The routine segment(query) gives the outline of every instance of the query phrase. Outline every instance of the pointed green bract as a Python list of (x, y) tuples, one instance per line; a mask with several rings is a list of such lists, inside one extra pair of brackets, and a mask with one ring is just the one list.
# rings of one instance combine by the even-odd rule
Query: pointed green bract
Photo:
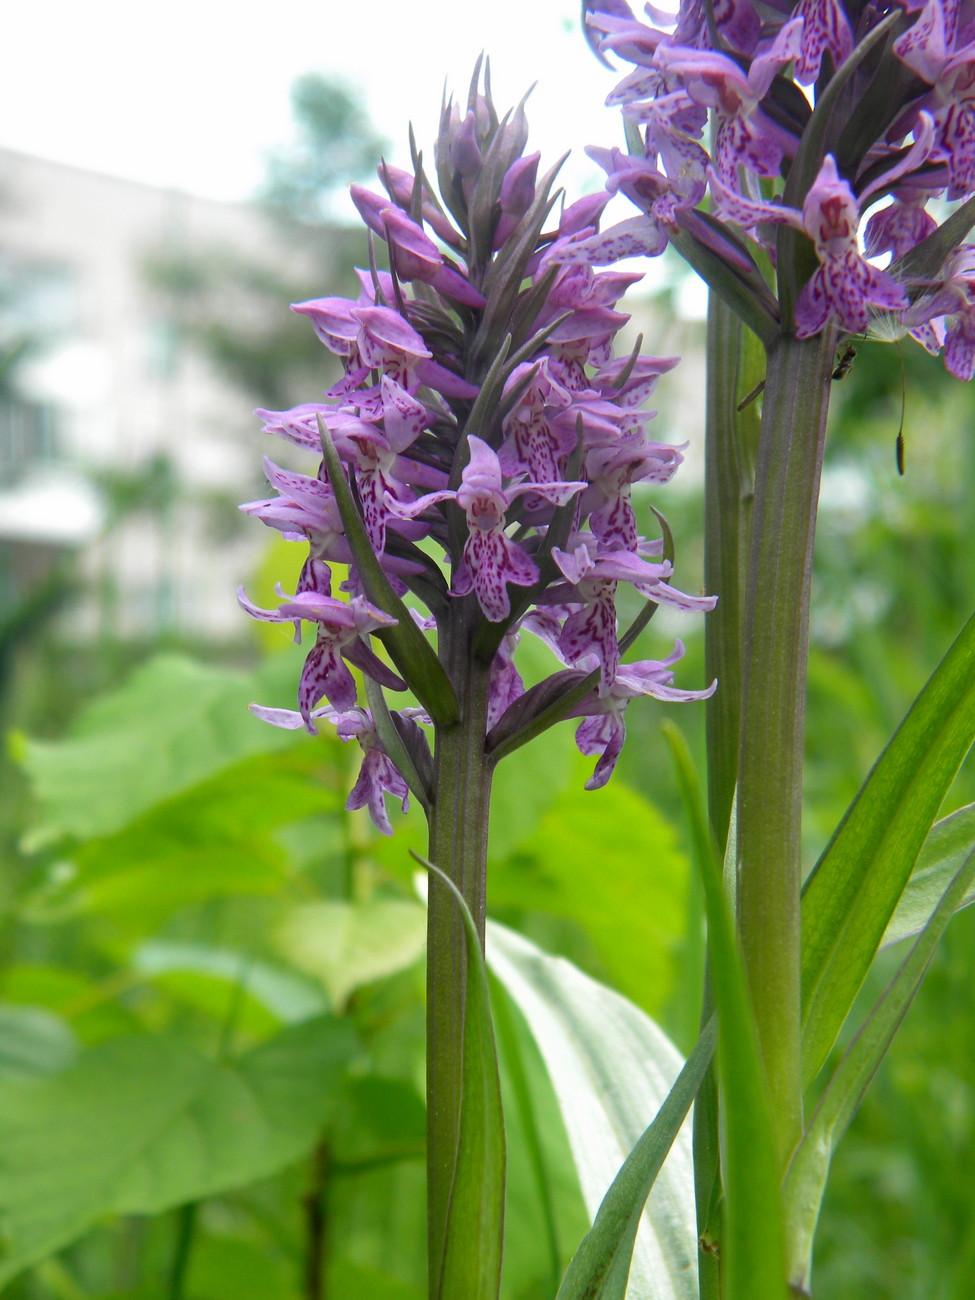
[(399, 620), (396, 625), (376, 631), (393, 661), (433, 720), (439, 724), (449, 725), (458, 718), (457, 700), (452, 686), (435, 652), (390, 584), (371, 545), (347, 480), (343, 466), (323, 420), (319, 415), (318, 422), (328, 479), (336, 500), (349, 545), (369, 599), (387, 614)]
[(942, 801), (975, 735), (975, 617), (971, 618), (939, 665), (870, 773), (803, 889), (802, 913), (803, 1011), (803, 1073), (807, 1085), (819, 1072), (876, 953)]

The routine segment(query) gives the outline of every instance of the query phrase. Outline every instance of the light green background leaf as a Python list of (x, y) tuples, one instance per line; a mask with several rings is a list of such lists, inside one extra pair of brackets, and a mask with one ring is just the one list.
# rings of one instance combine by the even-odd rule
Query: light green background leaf
[(217, 1063), (174, 1038), (152, 1035), (112, 1039), (83, 1053), (69, 1069), (41, 1081), (0, 1087), (0, 1128), (4, 1135), (0, 1164), (1, 1285), (25, 1267), (72, 1241), (106, 1213), (149, 1214), (254, 1181), (301, 1157), (312, 1147), (336, 1100), (346, 1064), (356, 1048), (349, 1024), (323, 1016), (290, 1028), (236, 1060)]

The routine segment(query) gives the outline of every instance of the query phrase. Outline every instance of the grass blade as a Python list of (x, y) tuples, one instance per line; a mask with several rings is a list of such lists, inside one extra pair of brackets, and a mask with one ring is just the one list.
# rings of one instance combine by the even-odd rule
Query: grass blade
[(975, 617), (971, 618), (939, 664), (864, 783), (804, 887), (802, 909), (803, 1017), (803, 1075), (807, 1085), (819, 1072), (878, 949), (942, 801), (975, 735)]

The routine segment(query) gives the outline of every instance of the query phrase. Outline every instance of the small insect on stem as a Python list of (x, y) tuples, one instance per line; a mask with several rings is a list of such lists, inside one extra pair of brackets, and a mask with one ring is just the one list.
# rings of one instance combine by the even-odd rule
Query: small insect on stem
[(740, 413), (748, 407), (763, 392), (766, 382), (763, 378), (736, 404), (736, 411)]
[(900, 477), (905, 475), (905, 451), (904, 428), (906, 408), (906, 378), (903, 358), (898, 344), (897, 351), (900, 368), (902, 394), (900, 421), (895, 446), (895, 453), (897, 470)]
[(839, 380), (845, 377), (850, 371), (857, 353), (856, 348), (851, 344), (847, 344), (843, 349), (838, 356), (831, 376), (833, 380)]

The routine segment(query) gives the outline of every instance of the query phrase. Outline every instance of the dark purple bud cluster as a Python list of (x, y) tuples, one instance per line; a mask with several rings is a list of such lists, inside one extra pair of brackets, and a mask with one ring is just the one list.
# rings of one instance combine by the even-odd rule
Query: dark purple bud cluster
[[(563, 207), (552, 187), (558, 167), (538, 178), (538, 155), (524, 156), (527, 134), (523, 105), (501, 120), (475, 77), (466, 109), (445, 105), (435, 152), (436, 189), (416, 152), (412, 174), (383, 164), (378, 171), (384, 193), (353, 186), (352, 199), (375, 240), (385, 243), (387, 267), (362, 269), (357, 299), (325, 297), (295, 305), (343, 367), (343, 376), (318, 402), (262, 415), (266, 430), (315, 454), (318, 470), (306, 476), (265, 463), (276, 496), (241, 508), (311, 549), (296, 592), (271, 611), (240, 602), (256, 619), (314, 625), (316, 638), (302, 674), (297, 712), (254, 708), (275, 725), (314, 729), (319, 716), (334, 721), (342, 738), (363, 742), (367, 759), (354, 796), (387, 832), (382, 791), (405, 799), (407, 784), (423, 802), (431, 753), (415, 720), (455, 726), (459, 714), (457, 657), (484, 665), (490, 690), (482, 725), (487, 762), (561, 717), (582, 716), (578, 744), (600, 758), (591, 786), (607, 781), (623, 742), (623, 709), (633, 695), (695, 700), (711, 691), (676, 691), (670, 667), (680, 655), (622, 666), (615, 599), (619, 583), (629, 583), (648, 601), (640, 625), (661, 602), (686, 610), (709, 610), (713, 598), (685, 595), (671, 586), (672, 560), (662, 541), (640, 537), (631, 501), (634, 483), (666, 483), (682, 461), (680, 449), (651, 440), (645, 400), (676, 358), (614, 357), (613, 340), (628, 318), (615, 306), (636, 275), (593, 270), (591, 250), (608, 192)], [(512, 659), (522, 629), (543, 637), (564, 666), (541, 691), (526, 691)], [(383, 692), (410, 688), (424, 708), (390, 713)], [(334, 564), (348, 566), (343, 599), (331, 594)], [(362, 708), (348, 663), (364, 673), (369, 709)], [(369, 647), (373, 635), (382, 641), (396, 672)], [(424, 616), (402, 604), (408, 594), (423, 602)], [(436, 629), (437, 651), (423, 633)]]
[[(958, 0), (879, 0), (803, 0), (798, 4), (753, 5), (750, 0), (683, 0), (674, 16), (646, 7), (654, 22), (639, 21), (624, 0), (586, 0), (588, 33), (599, 55), (611, 52), (636, 66), (607, 99), (622, 106), (630, 152), (590, 150), (608, 173), (608, 189), (626, 194), (644, 213), (605, 232), (587, 245), (594, 264), (612, 257), (621, 241), (649, 254), (660, 253), (669, 239), (766, 341), (782, 328), (808, 338), (831, 325), (846, 333), (864, 333), (881, 314), (935, 354), (943, 349), (947, 368), (963, 380), (975, 375), (975, 248), (962, 244), (975, 218), (975, 14)], [(935, 200), (966, 201), (940, 228), (927, 207)], [(769, 296), (759, 263), (777, 273), (778, 302)], [(885, 270), (867, 259), (885, 255), (893, 259)], [(710, 119), (713, 142), (710, 154), (702, 142)], [(755, 257), (739, 237), (742, 230), (751, 242)]]

